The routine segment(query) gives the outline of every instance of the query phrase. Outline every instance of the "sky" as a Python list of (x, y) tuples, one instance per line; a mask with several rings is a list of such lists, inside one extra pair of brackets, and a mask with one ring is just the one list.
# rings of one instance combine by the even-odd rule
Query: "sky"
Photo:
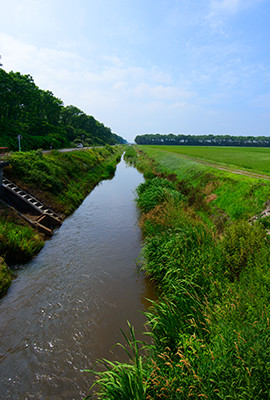
[(30, 74), (41, 89), (49, 90), (66, 105), (74, 105), (111, 128), (113, 132), (132, 142), (136, 135), (149, 133), (200, 134), (261, 135), (270, 136), (270, 0), (68, 0), (0, 0), (0, 54), (4, 70)]

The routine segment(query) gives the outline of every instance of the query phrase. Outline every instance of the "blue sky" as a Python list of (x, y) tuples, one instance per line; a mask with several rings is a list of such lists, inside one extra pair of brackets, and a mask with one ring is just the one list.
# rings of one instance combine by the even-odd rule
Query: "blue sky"
[(43, 89), (50, 90), (67, 105), (75, 105), (102, 122), (116, 133), (132, 142), (137, 134), (150, 133), (163, 133), (255, 135), (270, 135), (270, 0), (87, 0), (0, 0), (1, 23), (0, 28), (0, 52), (4, 69), (16, 71), (33, 76), (35, 83)]

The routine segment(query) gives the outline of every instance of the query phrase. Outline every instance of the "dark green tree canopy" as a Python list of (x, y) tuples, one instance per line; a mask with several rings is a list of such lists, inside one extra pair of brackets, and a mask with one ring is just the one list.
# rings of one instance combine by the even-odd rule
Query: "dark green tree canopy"
[(18, 72), (13, 72), (7, 73), (0, 67), (0, 146), (7, 146), (11, 149), (17, 149), (17, 138), (18, 134), (22, 134), (22, 149), (25, 150), (41, 148), (45, 149), (50, 148), (69, 147), (80, 142), (84, 145), (99, 145), (123, 143), (124, 139), (112, 133), (110, 129), (106, 127), (92, 116), (87, 115), (81, 110), (76, 107), (71, 105), (64, 107), (62, 100), (54, 96), (52, 92), (42, 90), (35, 85), (33, 78), (29, 75), (23, 75)]
[(181, 134), (177, 135), (171, 134), (145, 134), (136, 136), (135, 141), (137, 144), (152, 145), (180, 145), (213, 146), (234, 146), (257, 147), (270, 147), (270, 137), (258, 136), (242, 136), (220, 135), (215, 135), (211, 134), (207, 135), (187, 135)]

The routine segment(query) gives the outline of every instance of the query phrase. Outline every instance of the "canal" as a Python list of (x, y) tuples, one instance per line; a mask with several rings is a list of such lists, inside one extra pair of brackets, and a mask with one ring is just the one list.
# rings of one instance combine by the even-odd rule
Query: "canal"
[(125, 352), (114, 345), (118, 342), (125, 343), (120, 329), (127, 330), (127, 319), (137, 330), (142, 331), (145, 320), (143, 313), (147, 306), (146, 298), (153, 298), (154, 294), (148, 283), (138, 271), (136, 260), (141, 250), (141, 234), (138, 225), (138, 212), (134, 201), (135, 189), (143, 180), (143, 176), (134, 168), (129, 166), (122, 160), (118, 165), (115, 176), (112, 180), (104, 181), (94, 189), (72, 216), (68, 217), (34, 260), (18, 269), (18, 275), (7, 294), (0, 302), (0, 399), (34, 400), (43, 399), (57, 400), (82, 399), (87, 393), (94, 379), (90, 374), (81, 371), (93, 367), (97, 359), (104, 358), (121, 361), (125, 359)]

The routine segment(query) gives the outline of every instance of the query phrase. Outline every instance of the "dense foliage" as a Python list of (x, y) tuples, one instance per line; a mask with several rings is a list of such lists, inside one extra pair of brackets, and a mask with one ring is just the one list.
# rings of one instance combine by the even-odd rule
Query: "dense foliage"
[(12, 72), (8, 73), (0, 68), (0, 146), (8, 147), (13, 150), (18, 150), (18, 135), (22, 135), (21, 144), (22, 150), (28, 150), (41, 148), (45, 149), (75, 146), (78, 142), (86, 146), (123, 143), (124, 139), (111, 132), (111, 129), (99, 122), (92, 116), (87, 115), (81, 110), (71, 105), (64, 107), (62, 100), (54, 96), (52, 92), (42, 90), (35, 85), (33, 78), (29, 75), (23, 75), (18, 72)]
[(0, 257), (3, 257), (8, 264), (13, 264), (26, 262), (30, 260), (44, 245), (43, 241), (39, 235), (31, 228), (25, 224), (17, 219), (13, 214), (9, 214), (6, 216), (4, 215), (0, 217)]
[(207, 135), (187, 135), (181, 134), (177, 135), (173, 134), (145, 134), (136, 136), (135, 142), (140, 145), (185, 145), (208, 146), (231, 146), (268, 147), (270, 146), (270, 137), (258, 136), (259, 137), (249, 136), (242, 136), (220, 135), (215, 135), (211, 134)]
[(3, 259), (3, 258), (0, 257), (0, 298), (4, 295), (10, 286), (11, 285), (12, 277), (12, 273), (10, 269), (7, 266)]
[[(270, 255), (269, 240), (263, 224), (257, 222), (252, 225), (240, 213), (231, 218), (227, 215), (221, 226), (217, 226), (214, 210), (207, 201), (217, 187), (212, 180), (216, 178), (205, 170), (196, 170), (197, 164), (193, 164), (192, 176), (205, 184), (197, 187), (198, 197), (194, 191), (194, 187), (178, 177), (178, 170), (166, 163), (167, 173), (160, 174), (165, 165), (153, 161), (153, 151), (149, 160), (141, 155), (137, 160), (138, 166), (144, 167), (150, 177), (149, 166), (158, 177), (151, 177), (137, 189), (137, 201), (142, 212), (141, 221), (144, 237), (144, 245), (142, 255), (143, 269), (159, 290), (160, 297), (147, 312), (152, 344), (146, 344), (141, 354), (132, 330), (127, 342), (130, 349), (131, 364), (105, 363), (107, 370), (98, 374), (98, 383), (101, 387), (98, 399), (125, 399), (134, 398), (142, 400), (167, 399), (184, 400), (188, 398), (255, 400), (269, 399), (270, 353), (269, 307), (270, 301)], [(237, 207), (238, 199), (231, 198), (232, 206)], [(220, 191), (220, 196), (227, 194)]]

